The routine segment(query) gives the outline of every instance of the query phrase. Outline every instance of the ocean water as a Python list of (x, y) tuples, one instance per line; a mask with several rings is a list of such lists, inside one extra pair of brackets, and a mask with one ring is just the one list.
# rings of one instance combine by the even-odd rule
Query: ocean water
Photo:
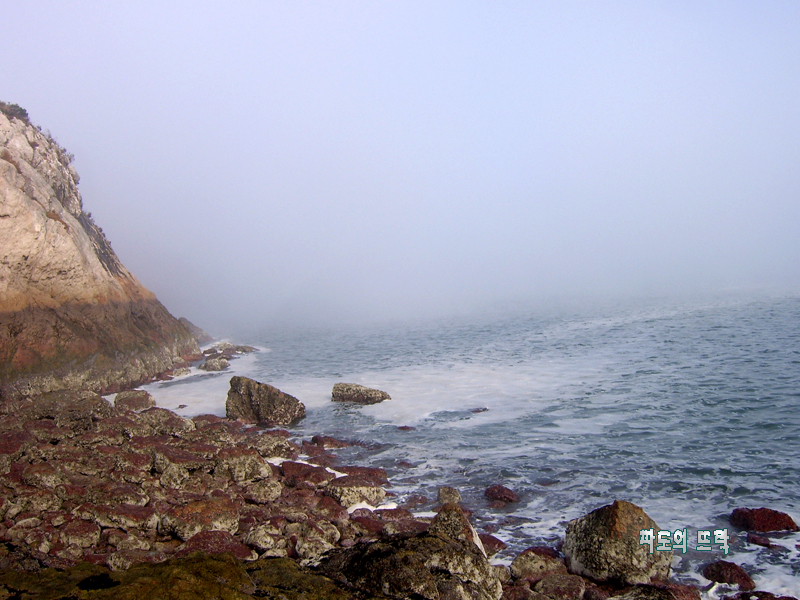
[[(689, 550), (675, 553), (674, 578), (706, 587), (705, 596), (713, 599), (733, 588), (712, 585), (699, 574), (703, 564), (721, 558), (739, 563), (751, 574), (759, 589), (800, 597), (800, 534), (770, 535), (783, 548), (769, 549), (751, 545), (726, 522), (734, 507), (770, 507), (800, 517), (800, 297), (738, 297), (701, 301), (666, 301), (575, 309), (518, 311), (508, 314), (379, 327), (260, 331), (237, 341), (258, 346), (262, 351), (233, 361), (230, 371), (214, 375), (195, 370), (191, 375), (147, 387), (160, 405), (187, 416), (211, 412), (222, 416), (230, 375), (239, 373), (276, 386), (307, 404), (307, 419), (290, 429), (302, 439), (320, 433), (364, 443), (338, 452), (342, 462), (385, 467), (398, 502), (413, 493), (435, 500), (438, 486), (458, 487), (478, 529), (492, 532), (510, 546), (495, 559), (506, 563), (531, 544), (553, 544), (562, 539), (566, 522), (617, 499), (638, 503), (664, 530), (687, 529)], [(346, 406), (330, 402), (331, 387), (338, 381), (359, 383), (390, 392), (393, 400), (367, 407)], [(696, 550), (697, 531), (728, 528), (731, 552)], [(493, 510), (483, 495), (487, 486), (500, 483), (519, 493), (521, 502)]]

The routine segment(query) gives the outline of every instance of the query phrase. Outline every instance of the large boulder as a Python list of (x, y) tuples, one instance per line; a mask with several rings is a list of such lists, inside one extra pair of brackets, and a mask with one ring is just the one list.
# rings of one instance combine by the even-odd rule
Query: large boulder
[(643, 584), (668, 578), (673, 551), (656, 551), (651, 554), (648, 545), (640, 545), (640, 530), (653, 529), (656, 533), (660, 527), (639, 507), (627, 501), (614, 501), (613, 504), (602, 507), (568, 523), (562, 550), (566, 558), (568, 568), (571, 573), (588, 577), (598, 582), (606, 582), (625, 585)]
[(459, 507), (451, 503), (433, 522), (428, 531), (417, 535), (399, 534), (370, 543), (360, 542), (349, 548), (332, 550), (322, 559), (320, 570), (329, 577), (354, 587), (368, 594), (383, 595), (393, 598), (420, 598), (430, 600), (462, 600), (466, 598), (478, 600), (499, 600), (502, 594), (502, 586), (495, 569), (491, 566), (479, 546), (474, 543), (471, 529)]
[(250, 423), (266, 423), (272, 425), (288, 425), (306, 416), (304, 404), (292, 396), (284, 393), (269, 384), (260, 383), (247, 377), (235, 376), (231, 378), (226, 404), (226, 414), (228, 418), (236, 419)]
[(112, 392), (138, 384), (199, 355), (199, 348), (193, 335), (121, 263), (101, 229), (84, 210), (71, 155), (17, 112), (0, 109), (0, 203), (3, 215), (0, 221), (0, 348), (0, 397), (13, 398), (67, 389)]
[(337, 402), (350, 402), (358, 404), (366, 405), (379, 403), (385, 400), (390, 400), (391, 398), (389, 394), (383, 391), (352, 383), (337, 383), (333, 386), (332, 395), (332, 401)]

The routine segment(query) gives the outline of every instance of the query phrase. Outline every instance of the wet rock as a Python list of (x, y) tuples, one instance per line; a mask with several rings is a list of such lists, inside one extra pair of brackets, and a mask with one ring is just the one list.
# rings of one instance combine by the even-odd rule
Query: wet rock
[(284, 461), (281, 465), (281, 470), (285, 478), (286, 485), (293, 487), (298, 486), (303, 483), (307, 483), (312, 487), (320, 487), (325, 486), (337, 476), (334, 473), (323, 467), (292, 461)]
[(479, 538), (488, 557), (492, 556), (498, 552), (506, 548), (507, 546), (502, 540), (490, 534), (484, 533), (480, 533)]
[(331, 481), (326, 488), (326, 493), (333, 497), (342, 505), (348, 508), (357, 504), (364, 502), (372, 506), (377, 506), (385, 498), (386, 494), (384, 489), (371, 483), (355, 477), (347, 476), (335, 478)]
[(189, 419), (184, 419), (173, 412), (162, 408), (155, 407), (145, 410), (138, 415), (139, 420), (152, 428), (156, 434), (167, 436), (176, 436), (194, 430), (195, 426), (193, 421)]
[(358, 404), (366, 405), (379, 403), (385, 400), (392, 399), (388, 393), (375, 389), (366, 387), (358, 384), (346, 383), (337, 383), (333, 386), (332, 395), (332, 401), (337, 402), (350, 402)]
[(518, 502), (519, 498), (515, 492), (505, 486), (499, 485), (495, 485), (486, 489), (484, 493), (485, 497), (491, 500), (507, 503), (511, 503)]
[(558, 554), (551, 548), (545, 547), (531, 547), (519, 554), (510, 565), (511, 574), (516, 579), (524, 579), (533, 584), (541, 580), (547, 575), (552, 573), (561, 574), (567, 574), (567, 569), (562, 559), (558, 558)]
[(563, 548), (568, 568), (571, 573), (588, 577), (598, 582), (609, 582), (630, 585), (640, 583), (649, 583), (652, 579), (666, 580), (669, 574), (672, 551), (650, 553), (647, 546), (639, 544), (639, 530), (646, 529), (660, 530), (658, 526), (640, 507), (626, 501), (616, 501), (612, 504), (605, 506), (568, 523)]
[(785, 513), (771, 509), (762, 507), (754, 509), (744, 508), (738, 508), (734, 510), (730, 516), (730, 521), (733, 526), (750, 531), (760, 532), (783, 531), (798, 531), (798, 527), (792, 517)]
[(462, 502), (462, 497), (460, 493), (457, 489), (450, 487), (444, 486), (439, 488), (437, 495), (437, 500), (439, 504), (458, 503)]
[(226, 414), (228, 418), (237, 419), (251, 423), (267, 423), (273, 425), (289, 425), (305, 416), (305, 406), (295, 398), (269, 385), (245, 377), (233, 376), (231, 380), (226, 405)]
[(747, 591), (755, 589), (755, 585), (751, 577), (738, 565), (734, 563), (722, 560), (719, 560), (708, 565), (704, 568), (702, 573), (705, 578), (711, 581), (738, 585), (740, 590)]
[(797, 598), (790, 596), (778, 596), (772, 593), (763, 591), (751, 591), (747, 592), (740, 592), (736, 594), (728, 596), (722, 596), (719, 600), (798, 600)]
[(132, 390), (121, 392), (117, 394), (114, 400), (114, 407), (121, 410), (140, 411), (155, 407), (155, 399), (147, 392), (143, 390)]
[(761, 536), (751, 532), (748, 532), (746, 540), (748, 543), (768, 548), (780, 548), (781, 546), (773, 543), (769, 538), (765, 536)]
[(336, 470), (345, 474), (371, 483), (375, 485), (384, 485), (389, 483), (386, 472), (383, 468), (352, 466), (337, 466)]
[(312, 443), (313, 443), (324, 448), (341, 448), (348, 447), (352, 445), (350, 442), (343, 441), (329, 436), (320, 435), (316, 435), (312, 437)]

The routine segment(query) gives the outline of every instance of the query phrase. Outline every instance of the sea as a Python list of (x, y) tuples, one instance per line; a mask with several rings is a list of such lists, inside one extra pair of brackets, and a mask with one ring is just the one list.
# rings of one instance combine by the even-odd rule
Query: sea
[[(440, 486), (457, 487), (478, 531), (490, 532), (509, 546), (492, 560), (506, 565), (521, 551), (533, 545), (558, 545), (568, 521), (619, 499), (640, 505), (663, 531), (686, 530), (686, 549), (674, 549), (673, 580), (701, 586), (704, 598), (715, 599), (736, 589), (707, 581), (700, 573), (705, 564), (720, 559), (735, 562), (751, 574), (758, 589), (800, 598), (800, 533), (768, 534), (777, 547), (767, 548), (747, 543), (746, 534), (730, 526), (728, 517), (735, 507), (767, 507), (785, 512), (800, 522), (800, 295), (733, 295), (700, 299), (660, 299), (526, 308), (400, 323), (325, 327), (264, 327), (230, 341), (255, 345), (260, 351), (235, 359), (224, 373), (207, 373), (193, 368), (189, 375), (145, 386), (160, 405), (188, 417), (206, 413), (223, 415), (231, 375), (242, 375), (271, 384), (303, 401), (307, 417), (288, 429), (298, 441), (320, 433), (359, 443), (336, 452), (341, 463), (385, 467), (391, 481), (391, 500), (400, 504), (415, 494), (432, 501), (420, 511), (431, 511)], [(387, 391), (392, 399), (372, 406), (352, 406), (330, 401), (335, 382), (357, 383)], [(519, 493), (519, 502), (496, 508), (483, 496), (487, 486), (501, 484)], [(697, 549), (707, 530), (712, 543), (709, 550)]]

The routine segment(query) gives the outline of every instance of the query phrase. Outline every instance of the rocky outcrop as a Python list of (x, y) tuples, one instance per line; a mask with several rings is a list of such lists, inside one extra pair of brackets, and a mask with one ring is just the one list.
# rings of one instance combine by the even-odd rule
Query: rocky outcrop
[(708, 565), (704, 568), (702, 573), (705, 578), (715, 582), (733, 584), (738, 585), (740, 591), (744, 591), (755, 590), (755, 585), (751, 577), (738, 565), (729, 561), (719, 560)]
[(639, 544), (641, 529), (659, 530), (659, 526), (639, 507), (627, 501), (614, 501), (613, 504), (602, 507), (568, 523), (563, 548), (568, 568), (571, 573), (586, 576), (598, 582), (608, 582), (628, 585), (649, 583), (653, 580), (666, 580), (669, 574), (673, 551), (656, 551), (650, 554), (648, 546)]
[(79, 176), (71, 164), (71, 156), (50, 137), (31, 125), (21, 113), (7, 110), (8, 104), (0, 113), (0, 392), (6, 399), (64, 389), (89, 389), (97, 391), (115, 391), (147, 380), (197, 356), (200, 350), (192, 334), (121, 264), (102, 231), (84, 210), (78, 187)]
[(180, 317), (178, 321), (183, 324), (194, 337), (200, 345), (209, 343), (215, 339), (201, 328), (184, 317)]
[(459, 507), (453, 503), (445, 506), (432, 523), (428, 531), (414, 535), (398, 534), (370, 543), (359, 543), (351, 548), (331, 551), (323, 560), (320, 569), (324, 574), (345, 585), (370, 594), (379, 594), (394, 598), (422, 598), (432, 600), (460, 600), (466, 598), (481, 600), (498, 600), (502, 594), (502, 587), (495, 571), (490, 565), (482, 549), (472, 541), (477, 538)]
[(333, 386), (332, 395), (332, 401), (337, 402), (350, 402), (358, 404), (367, 405), (379, 403), (385, 400), (391, 400), (390, 394), (382, 391), (357, 384), (347, 383), (337, 383)]
[(786, 531), (798, 531), (798, 527), (792, 517), (785, 513), (772, 509), (763, 507), (754, 509), (746, 508), (738, 508), (733, 511), (730, 517), (730, 521), (733, 526), (750, 531), (761, 532)]
[(270, 385), (258, 382), (247, 377), (233, 376), (231, 381), (226, 403), (226, 415), (231, 418), (250, 423), (264, 423), (274, 425), (289, 425), (305, 416), (305, 407), (302, 402)]

